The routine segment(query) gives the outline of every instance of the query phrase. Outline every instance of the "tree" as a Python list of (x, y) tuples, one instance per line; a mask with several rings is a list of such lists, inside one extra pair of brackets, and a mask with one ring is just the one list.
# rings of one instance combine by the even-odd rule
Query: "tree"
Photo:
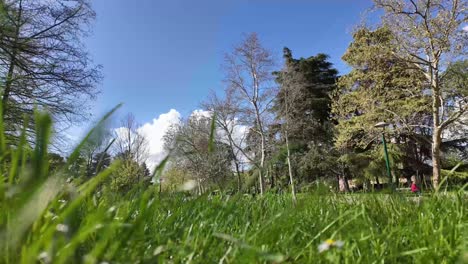
[(139, 164), (143, 163), (147, 160), (148, 152), (148, 143), (146, 138), (141, 132), (138, 128), (140, 127), (137, 123), (133, 114), (129, 113), (123, 118), (121, 120), (120, 124), (121, 126), (114, 131), (115, 135), (114, 136), (116, 139), (114, 146), (114, 151), (120, 155), (122, 159), (129, 160), (133, 160)]
[(220, 132), (221, 136), (220, 140), (227, 144), (231, 153), (233, 160), (235, 172), (237, 179), (237, 188), (240, 193), (242, 186), (241, 168), (243, 168), (242, 161), (247, 155), (244, 151), (244, 140), (245, 134), (241, 125), (238, 119), (239, 113), (239, 107), (233, 99), (232, 93), (228, 92), (222, 99), (213, 92), (206, 101), (202, 104), (204, 108), (216, 114), (216, 126)]
[(265, 161), (267, 153), (267, 125), (264, 123), (267, 122), (271, 103), (275, 95), (275, 90), (271, 84), (272, 77), (271, 70), (274, 64), (271, 54), (260, 43), (257, 34), (253, 33), (246, 36), (242, 43), (236, 47), (230, 54), (226, 54), (224, 67), (225, 71), (225, 80), (228, 86), (228, 92), (232, 93), (234, 100), (237, 100), (241, 114), (238, 119), (244, 124), (251, 128), (250, 131), (256, 134), (259, 139), (254, 151), (255, 159), (251, 159), (254, 165), (259, 171), (259, 179), (260, 193), (263, 194), (264, 186)]
[(54, 153), (50, 153), (48, 154), (49, 164), (49, 171), (54, 172), (59, 171), (57, 170), (62, 169), (65, 164), (65, 160), (60, 154)]
[(275, 101), (275, 108), (278, 120), (286, 119), (290, 120), (289, 130), (293, 142), (300, 144), (305, 145), (312, 141), (323, 143), (333, 141), (329, 130), (330, 126), (331, 97), (331, 93), (336, 89), (337, 71), (328, 60), (328, 56), (324, 54), (320, 54), (306, 58), (294, 59), (291, 50), (285, 47), (284, 52), (285, 65), (282, 71), (273, 73), (277, 76), (276, 80), (280, 85), (280, 89), (277, 97)]
[[(392, 124), (391, 138), (412, 147), (411, 150), (419, 150), (419, 154), (423, 154), (424, 147), (429, 141), (427, 128), (430, 124), (431, 120), (429, 104), (430, 97), (424, 93), (424, 76), (417, 70), (410, 67), (409, 63), (398, 59), (393, 52), (393, 33), (384, 26), (375, 30), (364, 28), (358, 29), (353, 36), (354, 40), (349, 46), (342, 59), (352, 68), (351, 72), (341, 77), (338, 83), (339, 89), (334, 96), (332, 107), (332, 114), (338, 123), (336, 127), (337, 135), (335, 145), (342, 155), (348, 156), (369, 151), (371, 152), (380, 145), (379, 139), (382, 131), (373, 126), (377, 123), (383, 121)], [(424, 155), (416, 155), (420, 161), (419, 165), (424, 163)], [(356, 156), (369, 160), (370, 154)], [(379, 181), (377, 174), (375, 181)]]
[[(330, 116), (331, 93), (335, 90), (337, 75), (337, 71), (328, 60), (328, 56), (324, 54), (320, 54), (306, 58), (294, 59), (291, 50), (284, 48), (284, 55), (285, 65), (281, 71), (274, 73), (276, 80), (280, 87), (274, 106), (276, 114), (276, 119), (279, 124), (282, 138), (286, 146), (286, 159), (288, 167), (288, 171), (291, 185), (293, 181), (293, 171), (291, 163), (292, 158), (300, 162), (296, 165), (308, 163), (307, 165), (310, 169), (310, 161), (301, 159), (310, 151), (314, 153), (316, 145), (322, 148), (331, 148), (331, 144), (333, 139), (333, 134)], [(291, 153), (291, 144), (294, 145), (294, 153)], [(318, 170), (313, 171), (316, 175)]]
[(468, 105), (466, 96), (459, 100), (456, 107), (452, 108), (447, 112), (444, 106), (447, 99), (447, 88), (443, 86), (443, 80), (442, 76), (445, 68), (461, 57), (466, 55), (468, 44), (468, 33), (461, 28), (467, 21), (466, 11), (468, 7), (467, 1), (453, 0), (374, 0), (376, 7), (383, 10), (383, 24), (391, 31), (393, 36), (392, 45), (394, 49), (394, 53), (400, 60), (408, 63), (409, 67), (417, 69), (425, 78), (425, 88), (430, 90), (432, 101), (432, 152), (433, 184), (436, 189), (440, 180), (442, 135), (444, 131), (468, 112)]
[(212, 118), (197, 115), (193, 115), (185, 121), (171, 127), (166, 133), (164, 137), (165, 147), (171, 154), (171, 166), (179, 171), (183, 171), (188, 173), (186, 179), (195, 180), (198, 185), (198, 192), (203, 193), (211, 187), (215, 186), (222, 189), (229, 180), (229, 176), (232, 176), (232, 169), (231, 165), (233, 160), (232, 152), (228, 145), (220, 140), (219, 136), (214, 135), (212, 146), (210, 148), (210, 135), (212, 135), (212, 127), (211, 129)]
[(145, 178), (149, 178), (151, 175), (151, 173), (146, 163), (147, 162), (143, 162), (140, 166), (141, 168), (141, 172), (142, 170), (143, 175)]
[(160, 180), (160, 184), (161, 190), (168, 191), (175, 191), (179, 190), (191, 179), (189, 176), (190, 172), (186, 171), (182, 168), (179, 166), (171, 166), (171, 164), (165, 172), (164, 172), (163, 176)]
[[(87, 0), (70, 0), (65, 3), (60, 0), (45, 1), (27, 0), (1, 0), (0, 5), (0, 84), (2, 91), (3, 117), (7, 125), (6, 130), (10, 138), (11, 144), (15, 142), (17, 134), (23, 122), (23, 116), (31, 116), (34, 108), (47, 109), (53, 116), (55, 122), (63, 125), (82, 120), (86, 115), (87, 102), (96, 95), (96, 84), (101, 78), (99, 67), (93, 66), (90, 58), (84, 48), (81, 38), (89, 32), (89, 25), (96, 15)], [(33, 129), (28, 129), (29, 134), (33, 133)]]
[(111, 181), (111, 189), (115, 191), (122, 192), (126, 192), (132, 189), (134, 186), (143, 182), (145, 174), (145, 172), (140, 164), (138, 164), (135, 160), (129, 159), (123, 159), (121, 155), (117, 159), (121, 159), (121, 163), (118, 169), (116, 169), (110, 177)]
[(147, 179), (148, 170), (145, 163), (147, 159), (148, 151), (148, 143), (146, 138), (138, 128), (140, 127), (136, 122), (135, 117), (130, 113), (120, 120), (120, 127), (114, 130), (115, 143), (113, 145), (113, 151), (115, 154), (114, 158), (121, 161), (120, 167), (114, 174), (112, 180), (112, 188), (116, 190), (127, 191), (135, 184), (138, 184)]

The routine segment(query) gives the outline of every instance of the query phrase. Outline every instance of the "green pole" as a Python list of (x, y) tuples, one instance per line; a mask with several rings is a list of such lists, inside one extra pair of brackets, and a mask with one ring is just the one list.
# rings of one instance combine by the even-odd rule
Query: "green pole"
[(392, 183), (392, 178), (390, 166), (388, 151), (386, 142), (384, 133), (382, 133), (382, 140), (384, 148), (385, 159), (386, 163), (387, 177), (388, 175), (390, 185), (394, 185)]

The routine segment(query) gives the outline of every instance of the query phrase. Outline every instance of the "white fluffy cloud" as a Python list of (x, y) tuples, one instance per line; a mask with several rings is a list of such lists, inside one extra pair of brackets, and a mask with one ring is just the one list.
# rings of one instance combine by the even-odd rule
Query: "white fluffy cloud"
[[(164, 142), (163, 137), (172, 125), (180, 124), (181, 120), (181, 115), (176, 109), (171, 109), (169, 112), (159, 115), (159, 117), (155, 118), (150, 122), (145, 123), (137, 129), (148, 141), (148, 157), (147, 164), (150, 169), (153, 169), (156, 165), (160, 163), (167, 154), (164, 148)], [(244, 138), (247, 131), (247, 127), (238, 123), (237, 120), (233, 120), (231, 124), (233, 127), (233, 137), (237, 144), (243, 146), (245, 145)], [(212, 113), (211, 111), (202, 110), (198, 109), (193, 111), (190, 115), (190, 117), (211, 117)], [(227, 137), (224, 132), (219, 129), (217, 131), (218, 136), (227, 141)], [(236, 153), (242, 161), (247, 162), (246, 158), (240, 153)], [(124, 128), (115, 129), (118, 135), (119, 130)]]
[(180, 123), (181, 115), (177, 110), (171, 109), (169, 112), (159, 115), (159, 117), (154, 119), (150, 122), (144, 124), (137, 130), (144, 135), (148, 141), (149, 147), (148, 145), (149, 153), (148, 166), (152, 169), (164, 158), (166, 154), (164, 150), (164, 145), (163, 138), (166, 132), (172, 125)]

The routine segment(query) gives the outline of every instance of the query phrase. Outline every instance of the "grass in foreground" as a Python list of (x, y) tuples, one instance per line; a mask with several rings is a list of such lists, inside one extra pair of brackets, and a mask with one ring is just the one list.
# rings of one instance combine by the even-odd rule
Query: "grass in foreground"
[[(67, 181), (71, 165), (77, 159), (82, 142), (72, 154), (64, 168), (55, 172), (48, 172), (47, 150), (51, 121), (47, 115), (36, 115), (37, 138), (33, 149), (29, 150), (22, 135), (19, 148), (6, 148), (4, 135), (0, 130), (0, 169), (6, 181), (0, 181), (0, 263), (228, 263), (374, 263), (384, 261), (388, 263), (441, 263), (468, 262), (467, 243), (468, 239), (467, 195), (461, 191), (447, 195), (437, 194), (420, 198), (380, 194), (340, 195), (307, 193), (300, 196), (296, 207), (289, 196), (269, 194), (262, 197), (240, 196), (192, 196), (183, 193), (159, 195), (156, 188), (136, 189), (124, 196), (107, 191), (106, 179), (116, 169), (117, 162), (82, 185)], [(155, 170), (155, 177), (160, 172), (164, 163)]]
[[(119, 198), (86, 199), (67, 220), (52, 216), (50, 212), (29, 231), (19, 251), (10, 253), (11, 263), (16, 263), (19, 254), (24, 264), (39, 259), (43, 262), (62, 263), (98, 263), (105, 261), (112, 263), (275, 263), (370, 263), (384, 261), (388, 263), (453, 263), (467, 261), (467, 235), (466, 196), (458, 195), (427, 197), (411, 200), (401, 196), (377, 195), (318, 195), (306, 194), (300, 196), (298, 206), (294, 207), (290, 198), (286, 196), (268, 195), (264, 197), (236, 196), (195, 197), (176, 195), (150, 198), (147, 194), (139, 196)], [(318, 247), (328, 239), (345, 242), (341, 248), (335, 247), (320, 253)], [(54, 233), (43, 232), (52, 226)]]

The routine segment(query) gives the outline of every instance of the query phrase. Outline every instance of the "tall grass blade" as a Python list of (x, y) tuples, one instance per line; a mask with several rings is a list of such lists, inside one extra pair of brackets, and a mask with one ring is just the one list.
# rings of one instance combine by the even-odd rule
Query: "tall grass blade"
[(34, 176), (39, 179), (43, 179), (47, 176), (49, 164), (47, 154), (51, 136), (52, 126), (52, 120), (49, 114), (36, 111), (35, 113), (36, 137), (33, 156), (32, 159), (33, 166)]
[(118, 104), (117, 106), (112, 109), (112, 110), (105, 114), (103, 118), (101, 118), (98, 122), (87, 134), (70, 155), (67, 161), (67, 167), (68, 167), (76, 161), (80, 155), (80, 152), (83, 147), (88, 141), (90, 137), (94, 134), (96, 130), (101, 129), (105, 122), (122, 106), (122, 104)]

